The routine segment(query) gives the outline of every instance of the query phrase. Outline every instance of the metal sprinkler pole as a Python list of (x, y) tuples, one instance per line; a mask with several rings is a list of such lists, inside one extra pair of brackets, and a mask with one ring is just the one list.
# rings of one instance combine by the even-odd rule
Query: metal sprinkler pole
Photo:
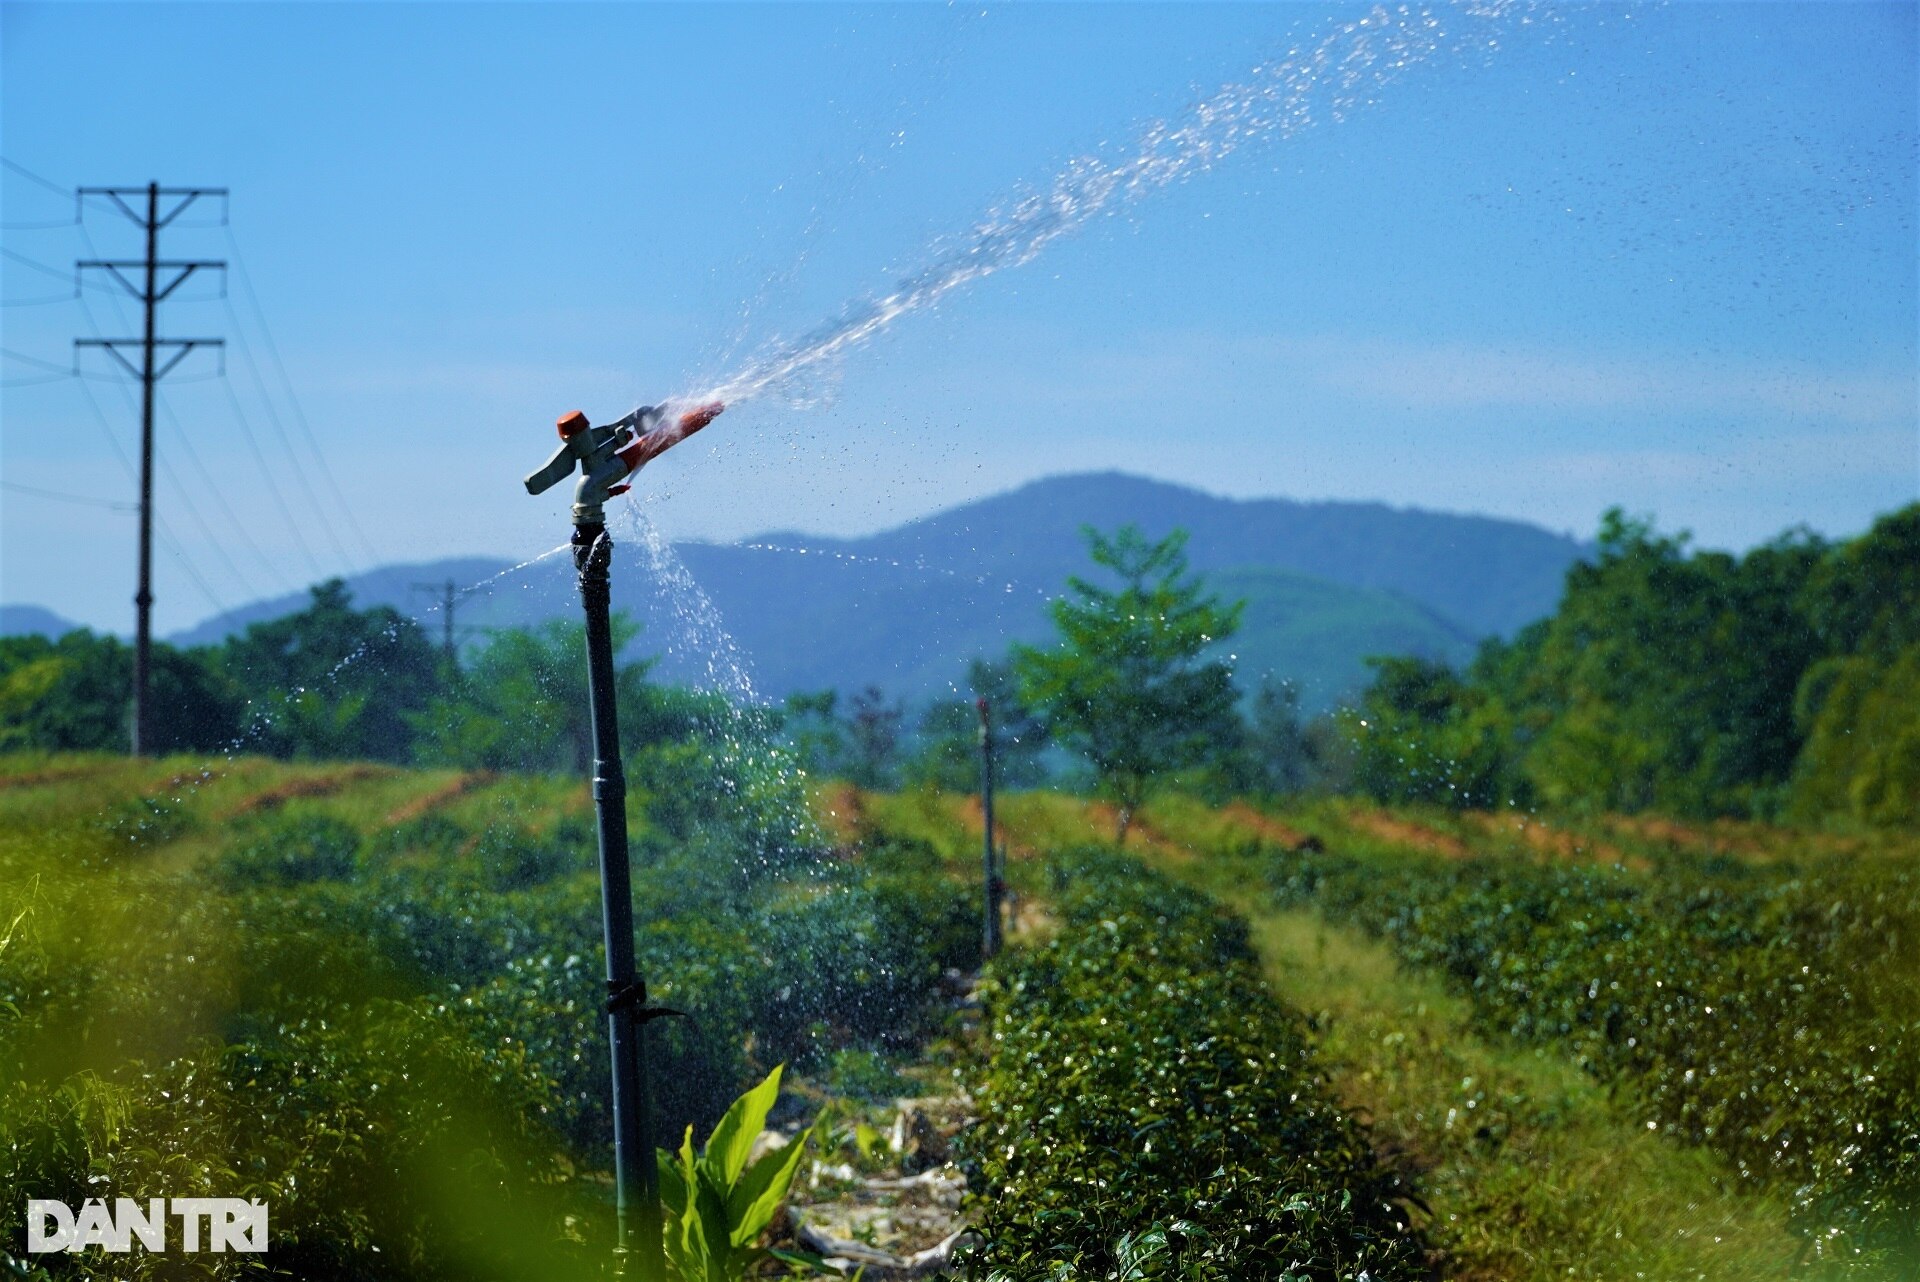
[(592, 788), (596, 811), (606, 957), (606, 1014), (611, 1052), (618, 1270), (646, 1282), (663, 1282), (665, 1273), (657, 1163), (653, 1142), (644, 1051), (644, 1024), (678, 1012), (648, 1005), (646, 985), (636, 972), (629, 849), (625, 807), (626, 786), (619, 734), (610, 611), (611, 542), (604, 523), (604, 501), (628, 488), (625, 480), (668, 447), (706, 425), (721, 409), (717, 404), (688, 413), (670, 425), (662, 411), (648, 407), (604, 427), (594, 427), (577, 411), (557, 422), (562, 445), (543, 467), (526, 478), (528, 493), (542, 493), (578, 468), (582, 474), (575, 491), (571, 544), (585, 616), (591, 717), (595, 748)]
[(657, 1170), (644, 1065), (644, 983), (638, 979), (634, 950), (629, 847), (625, 808), (626, 783), (618, 727), (610, 620), (610, 569), (612, 546), (603, 523), (576, 523), (571, 543), (585, 615), (591, 716), (595, 748), (592, 788), (596, 811), (606, 959), (607, 1013), (611, 1058), (618, 1250), (637, 1265), (636, 1276), (648, 1282), (665, 1277)]
[(979, 737), (982, 760), (983, 860), (984, 917), (983, 952), (987, 959), (993, 958), (1000, 949), (1002, 932), (1001, 905), (1003, 888), (995, 855), (993, 747), (989, 701), (983, 698), (976, 701), (980, 719)]

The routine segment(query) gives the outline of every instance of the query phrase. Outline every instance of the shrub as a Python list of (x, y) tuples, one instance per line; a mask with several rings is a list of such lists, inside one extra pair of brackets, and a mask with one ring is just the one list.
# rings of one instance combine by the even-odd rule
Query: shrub
[(1362, 1127), (1330, 1102), (1300, 1019), (1280, 1007), (1259, 980), (1241, 921), (1221, 917), (1209, 902), (1128, 861), (1081, 858), (1057, 899), (1066, 925), (1049, 944), (1003, 955), (986, 987), (991, 1052), (973, 1087), (981, 1121), (961, 1138), (985, 1245), (973, 1264), (1011, 1282), (1068, 1277), (1139, 1278), (1408, 1279), (1423, 1276), (1420, 1249), (1394, 1199), (1406, 1195), (1395, 1178), (1377, 1165)]
[(347, 880), (355, 874), (362, 842), (358, 830), (333, 816), (283, 816), (263, 825), (256, 835), (220, 855), (215, 875), (230, 889), (266, 886), (291, 887), (322, 880)]
[(1920, 968), (1920, 876), (1901, 867), (1832, 865), (1815, 871), (1674, 865), (1653, 881), (1618, 868), (1538, 865), (1493, 859), (1381, 861), (1314, 853), (1276, 858), (1270, 879), (1283, 902), (1307, 902), (1385, 936), (1405, 961), (1439, 969), (1467, 996), (1485, 1028), (1524, 1041), (1563, 1044), (1601, 1081), (1630, 1083), (1650, 1125), (1723, 1154), (1746, 1179), (1780, 1184), (1789, 1192), (1808, 1256), (1823, 1264), (1903, 1279), (1920, 1259), (1920, 1003), (1912, 983)]

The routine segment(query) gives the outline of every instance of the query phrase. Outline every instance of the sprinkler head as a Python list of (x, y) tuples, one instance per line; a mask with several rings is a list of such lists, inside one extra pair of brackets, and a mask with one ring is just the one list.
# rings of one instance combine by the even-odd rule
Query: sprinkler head
[(683, 414), (680, 420), (680, 428), (682, 436), (693, 434), (711, 423), (725, 408), (724, 402), (714, 401)]
[(628, 489), (627, 479), (669, 447), (711, 423), (725, 407), (716, 401), (683, 413), (668, 427), (665, 407), (645, 406), (610, 424), (594, 427), (582, 411), (571, 411), (559, 417), (555, 426), (563, 444), (542, 467), (524, 478), (529, 494), (541, 494), (577, 469), (581, 472), (572, 507), (575, 525), (603, 524), (603, 502)]

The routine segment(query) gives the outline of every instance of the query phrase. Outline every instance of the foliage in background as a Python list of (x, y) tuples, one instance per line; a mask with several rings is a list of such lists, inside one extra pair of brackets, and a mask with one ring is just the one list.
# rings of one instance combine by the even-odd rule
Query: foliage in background
[[(0, 636), (0, 752), (33, 748), (57, 751), (124, 751), (129, 743), (133, 657), (131, 648), (114, 639), (79, 629), (53, 641), (39, 636)], [(243, 699), (238, 687), (202, 656), (158, 644), (153, 649), (151, 677), (156, 751), (219, 751), (240, 737)]]
[(1689, 550), (1685, 536), (1667, 536), (1614, 510), (1602, 522), (1596, 559), (1572, 568), (1559, 609), (1509, 642), (1489, 642), (1465, 674), (1412, 658), (1376, 660), (1376, 680), (1343, 722), (1355, 747), (1358, 785), (1380, 801), (1431, 801), (1459, 808), (1538, 804), (1564, 811), (1658, 811), (1670, 814), (1829, 817), (1873, 824), (1908, 823), (1920, 808), (1920, 706), (1910, 696), (1920, 620), (1920, 504), (1889, 515), (1857, 539), (1830, 546), (1806, 534), (1789, 534), (1740, 556)]
[(1023, 699), (1044, 717), (1056, 738), (1088, 760), (1100, 788), (1119, 807), (1117, 839), (1123, 841), (1134, 816), (1157, 783), (1172, 773), (1202, 763), (1223, 739), (1237, 739), (1236, 697), (1228, 664), (1218, 661), (1200, 662), (1202, 652), (1233, 633), (1241, 610), (1207, 595), (1200, 579), (1188, 576), (1182, 530), (1151, 544), (1136, 527), (1128, 526), (1109, 536), (1089, 528), (1084, 531), (1094, 563), (1121, 581), (1117, 591), (1076, 576), (1069, 579), (1070, 596), (1056, 600), (1050, 609), (1060, 644), (1048, 650), (1016, 645), (1012, 659)]
[(425, 707), (441, 683), (442, 658), (420, 626), (386, 605), (354, 611), (345, 583), (336, 578), (311, 589), (312, 601), (304, 611), (253, 625), (221, 646), (218, 663), (248, 695), (249, 748), (291, 757), (360, 758), (397, 762), (409, 760), (414, 739), (412, 717)]
[(1883, 517), (1864, 537), (1839, 546), (1816, 566), (1805, 592), (1813, 625), (1829, 657), (1808, 670), (1800, 681), (1795, 704), (1796, 722), (1808, 738), (1794, 773), (1790, 811), (1802, 819), (1836, 814), (1879, 826), (1910, 826), (1920, 821), (1920, 549), (1920, 503)]
[(1062, 930), (1044, 945), (1009, 952), (992, 967), (986, 992), (991, 1055), (972, 1087), (981, 1121), (962, 1138), (983, 1248), (974, 1265), (993, 1278), (1029, 1282), (1061, 1278), (1261, 1278), (1391, 1282), (1426, 1277), (1420, 1247), (1393, 1199), (1405, 1195), (1396, 1178), (1377, 1165), (1363, 1128), (1331, 1102), (1300, 1019), (1280, 1007), (1260, 982), (1243, 926), (1203, 897), (1116, 855), (1093, 853), (1056, 862)]
[[(1703, 551), (1614, 510), (1604, 519), (1593, 559), (1570, 570), (1559, 609), (1509, 641), (1490, 640), (1464, 672), (1418, 656), (1376, 657), (1373, 682), (1344, 714), (1301, 724), (1296, 690), (1270, 681), (1243, 701), (1223, 664), (1199, 656), (1232, 632), (1237, 617), (1185, 575), (1179, 534), (1151, 545), (1136, 531), (1088, 535), (1096, 563), (1122, 580), (1117, 590), (1075, 579), (1053, 613), (1063, 641), (1051, 651), (1015, 646), (1011, 663), (974, 662), (969, 684), (996, 707), (1001, 783), (1019, 789), (1047, 778), (1043, 753), (1070, 750), (1088, 761), (1093, 788), (1117, 803), (1123, 829), (1151, 788), (1173, 781), (1211, 799), (1355, 788), (1381, 801), (1443, 804), (1458, 809), (1540, 805), (1559, 812), (1645, 811), (1898, 826), (1920, 815), (1920, 505), (1911, 505), (1837, 545), (1791, 533), (1738, 557)], [(156, 719), (163, 749), (581, 772), (589, 755), (578, 625), (499, 632), (459, 670), (447, 669), (420, 628), (387, 607), (355, 611), (337, 580), (317, 587), (307, 608), (209, 648), (155, 647)], [(695, 750), (744, 760), (778, 739), (798, 769), (875, 789), (911, 784), (961, 792), (978, 786), (975, 723), (963, 699), (909, 711), (872, 686), (847, 701), (831, 690), (791, 696), (780, 709), (732, 709), (720, 697), (659, 688), (640, 662), (620, 669), (623, 739), (633, 754), (653, 748), (660, 795), (685, 795)], [(0, 749), (115, 749), (125, 742), (131, 655), (121, 642), (79, 631), (59, 639), (0, 638)]]
[(975, 700), (955, 699), (929, 704), (918, 723), (916, 750), (904, 769), (905, 782), (920, 787), (952, 792), (978, 791), (980, 780), (979, 713), (976, 701), (984, 698), (989, 704), (993, 724), (996, 786), (1012, 789), (1037, 787), (1048, 779), (1042, 756), (1050, 743), (1045, 721), (1023, 702), (1010, 663), (975, 660), (970, 664), (968, 684)]
[(1481, 810), (1512, 799), (1523, 784), (1513, 774), (1504, 709), (1493, 699), (1443, 665), (1418, 658), (1379, 658), (1370, 660), (1376, 678), (1361, 697), (1358, 707), (1341, 715), (1340, 722), (1354, 744), (1354, 782), (1370, 796), (1392, 803), (1424, 802)]

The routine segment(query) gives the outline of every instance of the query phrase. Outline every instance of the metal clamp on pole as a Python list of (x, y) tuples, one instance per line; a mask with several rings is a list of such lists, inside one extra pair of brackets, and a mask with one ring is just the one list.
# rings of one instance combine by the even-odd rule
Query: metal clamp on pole
[(659, 1018), (673, 1017), (691, 1020), (691, 1016), (677, 1009), (647, 1005), (649, 994), (644, 980), (636, 979), (630, 983), (622, 986), (608, 985), (609, 995), (602, 1005), (602, 1013), (610, 1015), (624, 1009), (632, 1010), (634, 1018), (643, 1024)]
[(574, 492), (572, 549), (585, 616), (591, 716), (596, 755), (592, 783), (597, 822), (608, 998), (601, 1009), (607, 1018), (611, 1052), (618, 1261), (623, 1276), (630, 1261), (641, 1282), (663, 1282), (665, 1274), (658, 1175), (646, 1084), (643, 1030), (647, 1021), (680, 1012), (648, 1007), (635, 961), (625, 776), (618, 729), (614, 659), (610, 623), (610, 573), (612, 545), (604, 524), (604, 501), (628, 489), (628, 479), (654, 457), (713, 421), (723, 407), (715, 402), (672, 418), (660, 407), (645, 407), (611, 424), (595, 428), (578, 410), (561, 417), (557, 425), (562, 444), (544, 466), (524, 479), (529, 494), (541, 494), (578, 469), (582, 475)]

